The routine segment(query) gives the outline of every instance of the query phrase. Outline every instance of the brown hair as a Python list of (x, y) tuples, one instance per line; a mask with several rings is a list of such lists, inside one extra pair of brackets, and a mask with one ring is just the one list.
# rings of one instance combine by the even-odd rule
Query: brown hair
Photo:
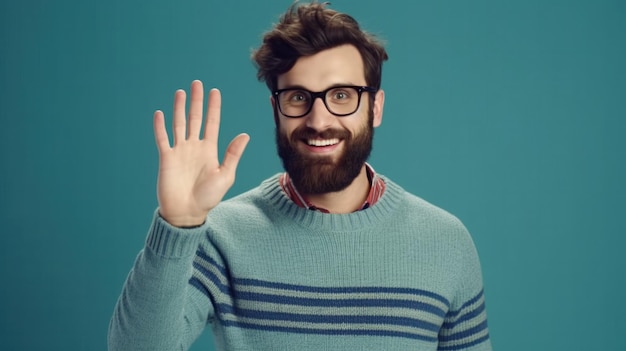
[(257, 77), (260, 81), (265, 81), (271, 92), (277, 89), (277, 77), (281, 74), (285, 73), (293, 67), (298, 58), (315, 54), (323, 50), (346, 44), (353, 44), (361, 54), (364, 64), (364, 73), (367, 84), (379, 90), (381, 84), (382, 64), (388, 57), (382, 43), (373, 35), (362, 30), (356, 20), (349, 15), (325, 8), (328, 3), (319, 3), (315, 1), (309, 4), (302, 4), (294, 3), (280, 18), (279, 23), (264, 35), (262, 45), (252, 53), (252, 58), (258, 70)]

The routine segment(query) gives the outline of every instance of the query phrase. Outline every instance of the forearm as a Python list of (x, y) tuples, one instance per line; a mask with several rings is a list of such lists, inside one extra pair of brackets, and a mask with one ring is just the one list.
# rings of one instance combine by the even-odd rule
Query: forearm
[(146, 242), (146, 246), (138, 256), (125, 284), (114, 311), (109, 330), (109, 350), (172, 350), (185, 349), (202, 330), (206, 322), (206, 311), (201, 311), (194, 299), (198, 292), (187, 283), (192, 274), (192, 265), (198, 243), (204, 231), (202, 227), (182, 231), (175, 230), (156, 215)]

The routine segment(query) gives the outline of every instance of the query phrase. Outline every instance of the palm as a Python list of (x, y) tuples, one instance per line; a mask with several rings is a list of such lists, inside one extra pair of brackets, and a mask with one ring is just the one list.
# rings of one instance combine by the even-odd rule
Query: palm
[(201, 224), (209, 211), (219, 203), (234, 182), (237, 165), (249, 139), (246, 134), (238, 135), (229, 145), (222, 163), (220, 165), (217, 149), (220, 119), (221, 99), (219, 91), (215, 89), (211, 90), (207, 109), (204, 136), (200, 137), (203, 115), (203, 89), (201, 81), (193, 81), (191, 89), (191, 96), (188, 121), (185, 115), (185, 92), (180, 90), (175, 93), (173, 126), (174, 146), (170, 146), (162, 112), (155, 112), (154, 125), (155, 136), (160, 158), (159, 173), (157, 188), (160, 215), (174, 226), (189, 226)]

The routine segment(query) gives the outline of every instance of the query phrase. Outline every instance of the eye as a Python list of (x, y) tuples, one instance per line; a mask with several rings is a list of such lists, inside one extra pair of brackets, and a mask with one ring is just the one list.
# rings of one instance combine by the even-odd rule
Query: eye
[(308, 95), (306, 92), (299, 90), (295, 90), (297, 91), (291, 91), (285, 92), (286, 96), (285, 95), (286, 99), (285, 100), (291, 103), (303, 103), (308, 101)]
[(329, 92), (327, 96), (331, 99), (332, 102), (337, 103), (344, 103), (349, 101), (353, 99), (357, 92), (353, 92), (352, 89), (343, 87), (339, 87), (330, 91)]
[(347, 92), (342, 90), (337, 90), (339, 91), (334, 91), (332, 97), (333, 95), (333, 99), (339, 100), (346, 99), (350, 97), (348, 93)]
[(292, 96), (292, 100), (298, 101), (302, 101), (307, 99), (306, 98), (303, 94), (295, 94)]
[(336, 93), (335, 94), (335, 99), (339, 100), (343, 99), (347, 99), (348, 97), (348, 93), (347, 95), (345, 91), (340, 91)]

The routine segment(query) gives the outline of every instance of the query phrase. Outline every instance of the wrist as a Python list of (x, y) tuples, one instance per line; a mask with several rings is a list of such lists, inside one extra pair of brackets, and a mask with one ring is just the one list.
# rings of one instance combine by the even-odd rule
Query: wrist
[(203, 225), (206, 219), (206, 215), (201, 217), (195, 216), (182, 216), (172, 217), (164, 216), (159, 209), (158, 215), (165, 221), (172, 226), (179, 228), (190, 229), (199, 227)]

